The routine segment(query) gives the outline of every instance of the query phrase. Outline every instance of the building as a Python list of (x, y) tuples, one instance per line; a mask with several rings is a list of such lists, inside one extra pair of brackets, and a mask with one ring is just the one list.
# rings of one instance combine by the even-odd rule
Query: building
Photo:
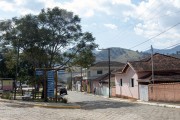
[(151, 84), (165, 83), (180, 82), (180, 59), (174, 57), (156, 53), (156, 54), (153, 55), (153, 72), (152, 69), (152, 61), (151, 57), (139, 61), (127, 62), (127, 63), (123, 69), (124, 70), (121, 70), (114, 72), (115, 76), (116, 90), (116, 95), (120, 97), (131, 98), (139, 99), (147, 101), (148, 99), (148, 85)]
[[(93, 92), (94, 90), (94, 88), (98, 87), (97, 78), (101, 77), (100, 78), (102, 77), (100, 76), (106, 75), (106, 77), (109, 73), (109, 61), (100, 61), (102, 62), (98, 62), (94, 64), (89, 68), (87, 69), (83, 69), (83, 81), (85, 81), (87, 88), (91, 90), (88, 92)], [(110, 64), (110, 71), (112, 71), (120, 68), (124, 66), (124, 64), (119, 62), (113, 61), (111, 61)], [(99, 79), (98, 80), (99, 82)]]
[(13, 86), (14, 80), (11, 78), (0, 78), (0, 89), (6, 91), (13, 91)]

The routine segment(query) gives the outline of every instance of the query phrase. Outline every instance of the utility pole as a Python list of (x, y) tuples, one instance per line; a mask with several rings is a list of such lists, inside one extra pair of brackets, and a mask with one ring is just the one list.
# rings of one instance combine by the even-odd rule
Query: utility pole
[(73, 86), (72, 75), (72, 69), (71, 71), (71, 92), (73, 90)]
[(152, 69), (152, 79), (154, 85), (154, 67), (153, 54), (153, 48), (151, 44), (151, 57)]
[(109, 65), (109, 99), (111, 97), (110, 94), (110, 87), (111, 89), (110, 84), (111, 86), (110, 81), (111, 83), (110, 79), (111, 75), (110, 66), (110, 48), (108, 48), (108, 53)]
[[(17, 39), (17, 52), (16, 65), (16, 72), (14, 84), (14, 91), (15, 89), (14, 94), (14, 100), (16, 100), (16, 93), (17, 85), (16, 87), (17, 78), (19, 74), (19, 39)], [(20, 82), (20, 86), (21, 88), (21, 84)], [(21, 89), (22, 91), (22, 88)]]
[(98, 49), (101, 50), (108, 50), (108, 65), (109, 71), (108, 69), (109, 77), (109, 81), (108, 80), (109, 86), (108, 84), (109, 88), (109, 99), (111, 97), (110, 92), (111, 87), (111, 83), (110, 82), (111, 82), (110, 77), (111, 79), (111, 75), (110, 66), (111, 66), (110, 61), (111, 63), (110, 58), (110, 48), (106, 48), (108, 49)]
[(82, 73), (82, 66), (81, 69), (81, 77), (80, 81), (81, 79), (80, 83), (81, 81), (81, 86), (80, 90), (82, 93), (82, 78), (83, 80)]

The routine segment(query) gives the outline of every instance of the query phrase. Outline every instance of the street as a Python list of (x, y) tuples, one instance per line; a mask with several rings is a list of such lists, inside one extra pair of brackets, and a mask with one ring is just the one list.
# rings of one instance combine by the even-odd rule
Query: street
[(161, 107), (155, 106), (145, 105), (133, 103), (124, 102), (116, 101), (101, 97), (72, 91), (68, 91), (68, 95), (65, 97), (67, 97), (69, 102), (75, 103), (80, 105), (83, 107), (80, 109), (62, 109), (42, 108), (22, 105), (17, 105), (13, 103), (8, 103), (0, 102), (0, 120), (61, 120), (103, 120), (136, 120), (179, 120), (180, 118), (180, 109), (174, 108)]

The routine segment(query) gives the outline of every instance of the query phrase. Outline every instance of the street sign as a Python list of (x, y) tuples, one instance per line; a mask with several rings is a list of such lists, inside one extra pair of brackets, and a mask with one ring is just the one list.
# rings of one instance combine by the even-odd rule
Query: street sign
[(36, 70), (36, 75), (39, 75), (37, 76), (42, 75), (44, 74), (44, 71), (42, 70)]
[(47, 97), (54, 97), (54, 80), (55, 82), (54, 75), (54, 71), (47, 71)]

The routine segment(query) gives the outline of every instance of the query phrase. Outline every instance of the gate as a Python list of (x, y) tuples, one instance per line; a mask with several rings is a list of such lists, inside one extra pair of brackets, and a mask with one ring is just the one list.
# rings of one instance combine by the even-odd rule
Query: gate
[(139, 85), (140, 96), (140, 100), (144, 101), (148, 101), (148, 85)]

